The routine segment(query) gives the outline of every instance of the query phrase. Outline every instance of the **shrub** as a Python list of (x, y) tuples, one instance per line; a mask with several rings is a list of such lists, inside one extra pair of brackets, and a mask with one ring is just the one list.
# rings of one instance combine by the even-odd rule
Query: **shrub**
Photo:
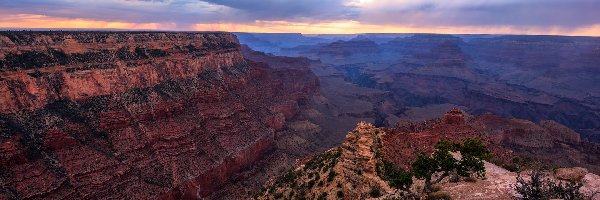
[(281, 193), (278, 192), (273, 195), (274, 199), (282, 199), (284, 195)]
[(295, 182), (297, 178), (298, 177), (296, 172), (292, 170), (289, 170), (288, 172), (281, 176), (276, 180), (276, 185), (282, 185)]
[(377, 187), (372, 187), (369, 193), (370, 196), (374, 198), (380, 197), (381, 196), (381, 192), (379, 188)]
[(315, 182), (316, 181), (312, 179), (307, 183), (307, 187), (310, 188), (312, 188), (314, 186)]
[(320, 200), (327, 200), (327, 195), (329, 195), (325, 192), (321, 193), (317, 199)]
[(381, 177), (388, 182), (391, 187), (398, 189), (405, 190), (409, 188), (413, 183), (412, 178), (412, 174), (403, 170), (397, 166), (390, 162), (384, 160), (383, 165), (383, 174)]
[(479, 158), (484, 160), (490, 158), (491, 156), (490, 152), (487, 149), (483, 143), (479, 140), (471, 138), (467, 138), (463, 143), (463, 145), (461, 145), (459, 150), (463, 156)]
[(326, 166), (330, 167), (334, 166), (337, 161), (337, 158), (342, 154), (338, 151), (328, 151), (326, 152), (321, 154), (314, 157), (310, 160), (304, 165), (304, 169), (318, 169), (322, 170), (322, 167), (324, 167), (326, 163), (330, 163)]
[(527, 200), (532, 199), (556, 199), (575, 200), (591, 198), (580, 193), (581, 183), (559, 181), (555, 182), (550, 179), (545, 177), (544, 173), (536, 170), (530, 174), (531, 180), (527, 181), (519, 174), (517, 177), (517, 183), (514, 187), (516, 192), (522, 196), (522, 198)]
[(329, 182), (333, 181), (333, 180), (336, 175), (336, 174), (333, 170), (331, 171), (330, 171), (328, 175), (327, 182)]
[(344, 196), (343, 191), (337, 191), (337, 194), (336, 194), (338, 198), (343, 198)]

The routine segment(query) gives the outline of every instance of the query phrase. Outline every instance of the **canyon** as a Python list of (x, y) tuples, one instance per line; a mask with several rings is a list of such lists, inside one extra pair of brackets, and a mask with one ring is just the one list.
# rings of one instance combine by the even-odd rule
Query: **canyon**
[[(503, 178), (523, 160), (553, 167), (584, 167), (593, 175), (600, 173), (600, 95), (598, 85), (599, 39), (584, 37), (409, 34), (377, 34), (321, 35), (202, 32), (60, 31), (0, 31), (0, 199), (213, 199), (270, 198), (273, 193), (260, 195), (261, 188), (272, 185), (277, 178), (317, 157), (339, 175), (306, 194), (316, 198), (325, 190), (336, 190), (341, 187), (347, 198), (366, 198), (367, 186), (354, 188), (348, 185), (375, 184), (390, 194), (399, 194), (376, 175), (373, 162), (383, 159), (406, 170), (418, 152), (430, 152), (437, 141), (447, 139), (456, 142), (469, 138), (481, 138), (494, 154), (496, 159), (485, 164), (496, 177)], [(372, 148), (380, 148), (384, 155), (373, 160)], [(360, 175), (351, 168), (358, 166), (365, 169)], [(449, 183), (448, 188), (463, 186)], [(325, 197), (337, 198), (332, 192)], [(306, 176), (298, 181), (310, 181)]]
[[(241, 43), (272, 54), (282, 56), (303, 57), (312, 61), (311, 68), (320, 79), (322, 85), (337, 84), (337, 92), (352, 92), (357, 87), (371, 90), (384, 94), (385, 98), (374, 101), (365, 100), (376, 107), (377, 117), (367, 121), (372, 122), (377, 126), (393, 125), (401, 119), (418, 120), (431, 119), (454, 107), (459, 107), (472, 114), (479, 115), (489, 112), (505, 117), (524, 119), (537, 122), (543, 120), (554, 120), (574, 130), (587, 140), (600, 142), (600, 104), (598, 82), (600, 82), (599, 59), (600, 38), (594, 37), (541, 36), (531, 35), (476, 35), (422, 34), (359, 34), (324, 36), (326, 35), (297, 35), (294, 41), (292, 35), (286, 35), (291, 44), (299, 44), (292, 47), (275, 42), (271, 35), (254, 34), (254, 40), (242, 38)], [(258, 39), (263, 44), (254, 46)]]
[(264, 64), (245, 60), (236, 37), (228, 33), (112, 32), (10, 32), (0, 32), (0, 122), (1, 138), (0, 142), (2, 197), (9, 199), (157, 199), (198, 198), (209, 195), (220, 188), (232, 175), (249, 166), (272, 148), (278, 131), (298, 112), (298, 103), (314, 92), (320, 83), (309, 70), (272, 68)]

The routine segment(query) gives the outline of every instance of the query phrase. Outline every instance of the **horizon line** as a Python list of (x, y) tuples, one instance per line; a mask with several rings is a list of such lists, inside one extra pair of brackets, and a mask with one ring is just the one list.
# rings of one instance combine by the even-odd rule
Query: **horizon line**
[(108, 28), (29, 28), (7, 27), (0, 27), (0, 31), (33, 31), (31, 32), (40, 31), (63, 31), (67, 32), (72, 31), (72, 32), (81, 31), (99, 31), (112, 32), (110, 31), (119, 32), (214, 32), (237, 33), (262, 34), (290, 34), (313, 35), (350, 35), (373, 34), (426, 34), (449, 35), (481, 35), (514, 36), (547, 36), (570, 37), (587, 37), (600, 38), (600, 36), (588, 35), (571, 35), (549, 34), (525, 34), (527, 33), (519, 34), (495, 33), (446, 33), (424, 32), (373, 32), (351, 33), (312, 33), (290, 32), (253, 32), (233, 31), (211, 30), (202, 31), (200, 30), (180, 30), (158, 29), (130, 29)]

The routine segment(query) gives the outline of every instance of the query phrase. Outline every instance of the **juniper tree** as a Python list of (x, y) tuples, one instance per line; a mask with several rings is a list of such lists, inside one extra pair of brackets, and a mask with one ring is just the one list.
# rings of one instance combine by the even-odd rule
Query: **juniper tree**
[[(446, 140), (442, 140), (435, 145), (434, 153), (430, 156), (424, 153), (420, 153), (412, 164), (412, 172), (416, 178), (425, 180), (425, 185), (423, 189), (425, 193), (429, 193), (431, 190), (431, 186), (440, 182), (445, 178), (452, 174), (456, 174), (463, 177), (470, 177), (473, 175), (481, 177), (485, 175), (485, 169), (483, 159), (488, 158), (489, 152), (483, 143), (476, 139), (467, 139), (461, 144), (454, 144)], [(451, 153), (457, 151), (461, 153), (461, 159), (454, 158)], [(434, 178), (434, 175), (439, 175)]]

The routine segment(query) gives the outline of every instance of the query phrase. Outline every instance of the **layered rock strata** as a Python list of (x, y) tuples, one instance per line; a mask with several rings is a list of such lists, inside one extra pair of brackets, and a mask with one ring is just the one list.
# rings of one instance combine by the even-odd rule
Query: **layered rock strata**
[[(283, 76), (285, 69), (273, 69), (264, 64), (247, 61), (242, 56), (239, 43), (233, 34), (225, 33), (102, 32), (101, 32), (0, 32), (0, 182), (2, 198), (43, 199), (105, 199), (199, 198), (211, 194), (232, 175), (256, 161), (271, 148), (276, 136), (276, 131), (298, 112), (298, 103), (317, 88), (318, 83), (310, 71), (294, 70), (295, 76)], [(285, 87), (302, 83), (303, 87)]]

